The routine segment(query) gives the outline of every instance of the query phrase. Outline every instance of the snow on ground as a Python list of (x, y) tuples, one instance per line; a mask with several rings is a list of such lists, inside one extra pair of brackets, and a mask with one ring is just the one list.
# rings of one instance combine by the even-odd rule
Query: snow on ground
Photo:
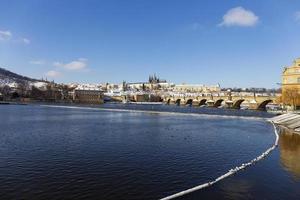
[(31, 83), (31, 85), (37, 88), (44, 89), (46, 88), (47, 84), (46, 82), (35, 82)]
[(101, 91), (102, 89), (102, 85), (100, 84), (78, 84), (76, 88), (76, 90), (97, 90)]
[[(0, 78), (0, 87), (9, 86), (7, 87), (13, 88), (17, 88), (19, 84), (18, 83), (18, 82), (12, 79), (6, 78)], [(29, 86), (33, 86), (40, 89), (45, 89), (47, 84), (46, 82), (40, 82), (42, 81), (36, 82), (28, 82), (27, 80), (27, 82)]]

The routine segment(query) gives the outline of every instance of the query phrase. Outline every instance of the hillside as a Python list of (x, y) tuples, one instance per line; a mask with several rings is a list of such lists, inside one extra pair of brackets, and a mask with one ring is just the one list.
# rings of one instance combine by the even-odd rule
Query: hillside
[(31, 84), (42, 83), (46, 83), (46, 81), (35, 79), (20, 75), (13, 72), (7, 70), (3, 68), (0, 68), (0, 86), (4, 86), (6, 85), (11, 86), (17, 84)]

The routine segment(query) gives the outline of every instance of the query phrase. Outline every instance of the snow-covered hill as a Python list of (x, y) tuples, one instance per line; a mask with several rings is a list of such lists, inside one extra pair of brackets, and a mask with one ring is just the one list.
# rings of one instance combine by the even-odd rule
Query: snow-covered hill
[(14, 73), (3, 68), (0, 68), (0, 87), (7, 86), (14, 88), (21, 84), (21, 85), (28, 86), (34, 86), (38, 88), (42, 88), (46, 86), (47, 84), (47, 82), (42, 80), (34, 79), (24, 76)]

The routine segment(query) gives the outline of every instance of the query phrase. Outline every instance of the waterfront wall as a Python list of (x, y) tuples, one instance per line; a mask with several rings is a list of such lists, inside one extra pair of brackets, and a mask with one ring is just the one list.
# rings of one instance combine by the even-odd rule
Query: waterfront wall
[(297, 133), (300, 133), (300, 115), (298, 114), (292, 113), (288, 113), (286, 114), (282, 114), (284, 115), (277, 116), (271, 119), (271, 121), (277, 125), (285, 127)]

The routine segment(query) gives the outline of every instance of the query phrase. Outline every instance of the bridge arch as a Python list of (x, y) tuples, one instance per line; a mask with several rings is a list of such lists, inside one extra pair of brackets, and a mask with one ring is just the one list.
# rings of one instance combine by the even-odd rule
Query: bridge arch
[(232, 107), (234, 109), (240, 109), (241, 104), (245, 101), (244, 99), (240, 99), (236, 101), (235, 101)]
[(218, 107), (221, 106), (221, 105), (224, 100), (223, 99), (219, 99), (214, 103), (214, 107)]
[(205, 105), (207, 100), (208, 99), (202, 99), (201, 101), (200, 99), (199, 106)]
[(266, 100), (264, 101), (258, 105), (257, 110), (266, 111), (266, 106), (267, 104), (272, 102), (272, 100)]
[(193, 102), (193, 99), (188, 99), (186, 103), (186, 105), (188, 105), (192, 106)]
[(176, 105), (179, 106), (180, 106), (181, 99), (177, 99), (175, 102)]
[(170, 105), (171, 99), (170, 98), (168, 99), (166, 104), (169, 105)]

